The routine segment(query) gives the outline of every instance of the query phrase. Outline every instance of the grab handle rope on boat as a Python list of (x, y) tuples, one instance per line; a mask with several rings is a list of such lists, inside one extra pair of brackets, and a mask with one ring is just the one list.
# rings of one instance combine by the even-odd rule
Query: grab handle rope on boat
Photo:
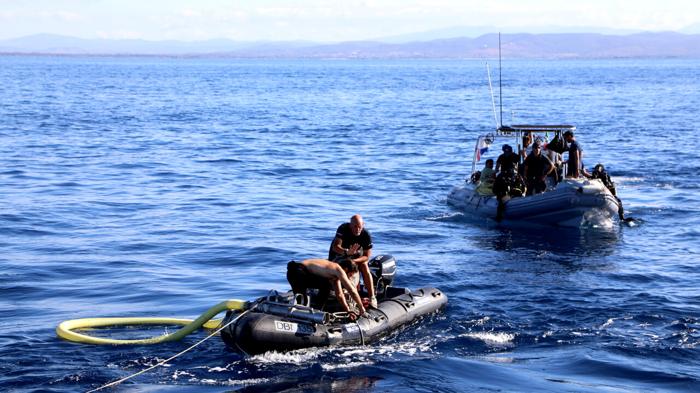
[[(80, 343), (91, 344), (136, 345), (143, 345), (154, 344), (179, 340), (201, 327), (209, 329), (215, 329), (221, 325), (221, 320), (210, 320), (217, 315), (226, 310), (242, 311), (249, 308), (249, 303), (241, 300), (226, 300), (212, 307), (195, 320), (185, 319), (153, 317), (100, 318), (88, 318), (65, 321), (59, 324), (56, 330), (57, 335), (66, 340)], [(111, 326), (134, 326), (136, 325), (184, 325), (180, 329), (172, 333), (144, 339), (115, 339), (95, 337), (73, 331), (75, 329), (91, 328)]]

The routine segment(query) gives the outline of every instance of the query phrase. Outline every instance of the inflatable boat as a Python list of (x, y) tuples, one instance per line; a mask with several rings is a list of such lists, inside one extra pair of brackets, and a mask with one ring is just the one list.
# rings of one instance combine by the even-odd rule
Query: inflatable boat
[(347, 313), (338, 311), (337, 304), (332, 304), (321, 309), (315, 307), (313, 294), (272, 293), (255, 301), (244, 311), (228, 311), (221, 325), (226, 327), (221, 331), (222, 340), (231, 348), (247, 354), (257, 354), (269, 351), (286, 351), (314, 347), (323, 347), (343, 345), (362, 345), (370, 343), (402, 326), (422, 316), (435, 312), (444, 306), (448, 299), (440, 290), (430, 287), (413, 290), (391, 286), (396, 269), (396, 261), (390, 254), (373, 258), (370, 262), (370, 268), (377, 287), (378, 308), (368, 308), (366, 313), (355, 320)]
[[(527, 221), (533, 223), (544, 225), (566, 227), (611, 227), (620, 207), (619, 202), (599, 179), (566, 179), (547, 192), (530, 196), (512, 198), (505, 203), (505, 209), (503, 213), (503, 220)], [(498, 202), (494, 195), (480, 195), (473, 185), (469, 184), (463, 187), (456, 187), (449, 194), (447, 198), (448, 203), (459, 210), (492, 219), (496, 219)]]
[[(550, 184), (544, 193), (527, 196), (513, 197), (506, 202), (502, 217), (502, 221), (519, 221), (548, 226), (573, 227), (612, 227), (621, 210), (620, 202), (600, 180), (582, 178), (566, 178), (555, 184)], [(570, 125), (515, 125), (499, 127), (494, 133), (479, 136), (474, 149), (470, 175), (464, 185), (453, 188), (447, 196), (447, 203), (457, 209), (469, 214), (491, 219), (497, 219), (498, 200), (491, 191), (491, 187), (481, 183), (488, 179), (481, 179), (481, 174), (484, 168), (485, 159), (491, 159), (496, 163), (499, 151), (491, 147), (501, 142), (511, 142), (517, 147), (517, 151), (527, 151), (527, 147), (519, 143), (525, 139), (540, 143), (544, 148), (543, 154), (553, 158), (552, 162), (560, 163), (559, 170), (566, 174), (566, 166), (561, 155), (561, 144), (558, 150), (553, 146), (556, 140), (562, 143), (562, 134), (567, 131), (573, 132), (577, 127)]]

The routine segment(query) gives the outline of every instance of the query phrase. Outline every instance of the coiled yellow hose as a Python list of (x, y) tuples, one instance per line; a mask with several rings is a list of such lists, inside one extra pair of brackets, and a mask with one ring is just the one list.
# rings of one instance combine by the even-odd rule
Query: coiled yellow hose
[[(221, 320), (210, 320), (222, 311), (231, 310), (241, 311), (247, 309), (248, 303), (241, 300), (226, 300), (212, 307), (195, 320), (187, 319), (152, 317), (97, 318), (87, 318), (64, 321), (57, 326), (56, 331), (57, 335), (66, 340), (80, 343), (91, 344), (136, 345), (147, 345), (180, 340), (192, 332), (202, 327), (209, 329), (214, 329), (220, 326)], [(109, 326), (134, 326), (137, 325), (181, 325), (185, 326), (175, 332), (155, 337), (140, 339), (116, 339), (95, 337), (75, 332), (72, 329), (104, 327)]]

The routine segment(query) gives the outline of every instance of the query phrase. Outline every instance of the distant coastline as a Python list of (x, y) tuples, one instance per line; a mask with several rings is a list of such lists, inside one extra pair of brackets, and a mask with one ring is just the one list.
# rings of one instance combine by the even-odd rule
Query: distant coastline
[[(90, 40), (71, 37), (44, 34), (0, 41), (0, 55), (101, 56), (109, 57), (126, 56), (196, 58), (281, 59), (479, 59), (496, 57), (498, 49), (498, 34), (486, 34), (475, 38), (459, 37), (397, 43), (374, 41), (358, 41), (327, 44), (308, 42), (240, 42), (229, 40), (214, 40), (195, 42), (129, 40)], [(673, 32), (656, 32), (619, 35), (588, 33), (538, 34), (502, 34), (502, 49), (508, 58), (536, 59), (602, 59), (625, 58), (700, 58), (700, 34), (685, 34)]]

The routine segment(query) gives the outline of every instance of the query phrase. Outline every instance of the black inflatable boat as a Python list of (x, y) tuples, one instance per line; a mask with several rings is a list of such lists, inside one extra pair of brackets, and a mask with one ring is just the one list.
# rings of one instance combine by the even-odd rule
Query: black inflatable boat
[(370, 268), (377, 287), (378, 308), (368, 309), (366, 313), (355, 321), (351, 320), (347, 313), (337, 311), (331, 304), (322, 310), (314, 307), (313, 296), (302, 296), (288, 292), (284, 294), (272, 293), (251, 303), (252, 307), (242, 312), (228, 312), (222, 323), (227, 326), (221, 332), (222, 338), (229, 347), (251, 355), (271, 351), (285, 351), (305, 348), (341, 345), (363, 345), (374, 341), (399, 327), (421, 316), (437, 311), (447, 303), (447, 297), (438, 289), (427, 287), (412, 291), (405, 289), (391, 286), (396, 269), (396, 261), (390, 254), (374, 257), (370, 262)]

